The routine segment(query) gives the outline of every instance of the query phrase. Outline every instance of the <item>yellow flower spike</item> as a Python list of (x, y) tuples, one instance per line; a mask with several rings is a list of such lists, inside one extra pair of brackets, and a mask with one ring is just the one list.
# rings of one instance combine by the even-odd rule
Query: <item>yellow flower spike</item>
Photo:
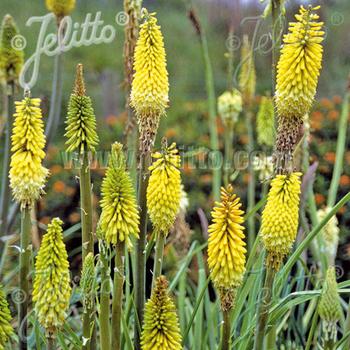
[(275, 129), (274, 110), (273, 101), (271, 97), (263, 96), (260, 103), (259, 110), (257, 114), (257, 138), (259, 145), (264, 145), (272, 147), (275, 142), (275, 138), (276, 134)]
[(151, 221), (156, 232), (160, 232), (167, 235), (174, 223), (177, 215), (180, 209), (181, 193), (181, 174), (179, 169), (181, 161), (175, 143), (168, 147), (164, 144), (162, 152), (156, 152), (152, 154), (154, 161), (149, 169), (151, 172), (147, 189), (147, 206)]
[(212, 222), (208, 229), (209, 236), (208, 243), (208, 264), (210, 272), (210, 276), (215, 286), (219, 291), (223, 310), (231, 309), (233, 305), (235, 290), (239, 287), (242, 282), (245, 269), (246, 258), (245, 255), (246, 251), (244, 239), (244, 228), (242, 225), (244, 221), (243, 216), (244, 212), (241, 208), (240, 198), (234, 194), (232, 185), (228, 185), (227, 189), (221, 188), (221, 202), (217, 202), (212, 212)]
[(107, 243), (115, 245), (116, 243), (126, 241), (127, 247), (132, 248), (131, 235), (138, 239), (139, 229), (139, 213), (135, 193), (130, 176), (126, 169), (126, 163), (121, 144), (117, 142), (112, 145), (111, 154), (107, 171), (102, 183), (102, 197), (100, 204), (102, 209), (99, 228), (100, 227), (101, 234)]
[(14, 116), (15, 119), (11, 137), (12, 141), (12, 145), (11, 150), (12, 152), (9, 177), (10, 177), (10, 184), (15, 200), (19, 202), (22, 208), (26, 206), (32, 206), (35, 201), (39, 199), (44, 187), (46, 179), (48, 175), (48, 170), (42, 166), (42, 161), (45, 156), (44, 148), (45, 142), (44, 128), (40, 106), (40, 99), (26, 97), (20, 102), (15, 102), (16, 106), (16, 112)]
[(319, 314), (322, 320), (323, 336), (323, 340), (326, 342), (331, 341), (336, 342), (337, 327), (337, 323), (342, 317), (342, 311), (339, 294), (338, 294), (335, 268), (332, 266), (328, 268), (318, 308)]
[(11, 15), (6, 15), (3, 19), (1, 27), (0, 42), (0, 81), (3, 81), (7, 83), (16, 82), (19, 76), (23, 65), (24, 59), (24, 55), (22, 50), (16, 50), (13, 46), (12, 40), (15, 36), (19, 34), (17, 27)]
[(159, 122), (160, 117), (164, 115), (169, 102), (168, 93), (169, 89), (167, 68), (166, 67), (166, 56), (162, 34), (156, 18), (154, 14), (144, 13), (145, 21), (140, 27), (139, 37), (135, 49), (134, 68), (135, 72), (133, 78), (130, 99), (130, 105), (134, 108), (138, 120), (142, 150), (146, 151), (150, 149), (153, 145)]
[(321, 44), (324, 39), (324, 33), (322, 30), (323, 22), (319, 22), (319, 16), (314, 11), (320, 8), (309, 6), (306, 10), (302, 5), (298, 14), (295, 15), (297, 22), (293, 22), (289, 24), (289, 33), (284, 36), (281, 54), (277, 67), (277, 81), (275, 98), (278, 115), (285, 117), (297, 117), (302, 118), (310, 109), (314, 99), (322, 62), (323, 49)]
[(49, 11), (54, 13), (57, 18), (59, 19), (70, 14), (74, 9), (75, 8), (76, 0), (46, 0), (46, 6)]
[(271, 187), (268, 195), (267, 202), (262, 214), (261, 238), (267, 251), (267, 265), (278, 271), (284, 257), (289, 253), (295, 240), (297, 234), (299, 214), (300, 190), (301, 183), (300, 180), (301, 173), (296, 172), (288, 175), (277, 175), (271, 182)]
[(248, 105), (251, 103), (255, 94), (256, 84), (256, 74), (254, 60), (253, 51), (249, 42), (248, 36), (244, 34), (242, 47), (241, 52), (241, 63), (239, 79), (239, 87), (242, 94), (244, 104)]
[(11, 324), (11, 316), (8, 303), (4, 294), (2, 286), (0, 284), (0, 350), (6, 349), (5, 348), (5, 346), (9, 339), (12, 335), (14, 332), (13, 333), (13, 328)]
[(147, 302), (145, 306), (144, 320), (141, 339), (141, 346), (142, 350), (182, 350), (181, 340), (182, 341), (175, 303), (169, 295), (168, 288), (168, 283), (164, 275), (157, 278), (155, 286), (152, 292), (151, 297)]
[(35, 303), (35, 311), (39, 321), (49, 335), (54, 335), (64, 324), (66, 320), (66, 313), (68, 309), (71, 292), (69, 267), (67, 251), (63, 239), (63, 233), (62, 226), (63, 222), (58, 218), (54, 218), (48, 226), (47, 231), (43, 238), (38, 254), (36, 258), (33, 294), (33, 300)]
[(78, 64), (77, 67), (76, 78), (74, 90), (70, 97), (66, 122), (65, 136), (67, 139), (66, 144), (67, 148), (67, 152), (72, 152), (76, 150), (81, 154), (87, 151), (95, 152), (95, 148), (98, 144), (99, 140), (96, 130), (96, 120), (92, 103), (91, 98), (85, 95), (86, 93), (83, 75), (83, 68), (82, 64)]

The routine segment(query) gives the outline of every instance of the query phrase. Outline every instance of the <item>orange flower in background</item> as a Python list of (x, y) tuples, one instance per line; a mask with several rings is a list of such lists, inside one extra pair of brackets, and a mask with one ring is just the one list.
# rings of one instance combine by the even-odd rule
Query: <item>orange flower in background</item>
[(327, 152), (324, 157), (326, 161), (327, 161), (333, 164), (335, 163), (336, 156), (335, 152)]
[(342, 97), (338, 95), (333, 96), (333, 99), (332, 99), (335, 104), (341, 104), (342, 102)]
[(339, 111), (337, 110), (331, 110), (328, 114), (328, 119), (334, 121), (336, 121), (338, 119), (339, 115)]
[(54, 192), (61, 193), (63, 193), (64, 192), (66, 187), (64, 182), (59, 180), (60, 181), (56, 181), (53, 185), (53, 188)]
[(184, 174), (189, 175), (193, 173), (193, 169), (194, 167), (193, 165), (188, 163), (189, 162), (184, 162), (183, 166), (183, 170)]
[(112, 126), (112, 127), (116, 125), (118, 122), (118, 117), (115, 115), (108, 115), (105, 119), (105, 121), (108, 126)]
[(325, 196), (319, 193), (316, 193), (315, 196), (315, 200), (317, 205), (320, 205), (325, 203)]
[(320, 101), (321, 106), (324, 108), (328, 109), (332, 109), (334, 107), (333, 103), (330, 99), (326, 98), (322, 98)]
[(346, 175), (342, 175), (340, 178), (340, 185), (344, 187), (347, 186), (349, 186), (350, 184), (350, 176)]
[(80, 221), (80, 214), (76, 212), (72, 213), (69, 216), (69, 221), (72, 223), (76, 223)]
[(66, 187), (65, 194), (70, 197), (71, 197), (75, 194), (76, 190), (74, 187)]
[(312, 111), (311, 117), (311, 121), (322, 121), (324, 118), (324, 116), (322, 112), (320, 111), (314, 111), (313, 113)]
[(241, 135), (239, 138), (240, 142), (244, 145), (248, 143), (248, 135)]
[(52, 166), (51, 165), (50, 172), (53, 175), (60, 173), (62, 170), (62, 166), (57, 164), (56, 164)]
[(169, 139), (171, 138), (175, 138), (173, 137), (177, 136), (177, 130), (174, 128), (170, 128), (168, 129), (167, 129), (165, 133), (165, 137)]
[(211, 183), (212, 179), (212, 178), (211, 174), (203, 174), (205, 175), (201, 175), (200, 178), (200, 182), (206, 184), (207, 184)]
[(43, 225), (47, 225), (50, 221), (50, 217), (46, 216), (45, 216), (40, 219), (40, 223), (45, 224)]

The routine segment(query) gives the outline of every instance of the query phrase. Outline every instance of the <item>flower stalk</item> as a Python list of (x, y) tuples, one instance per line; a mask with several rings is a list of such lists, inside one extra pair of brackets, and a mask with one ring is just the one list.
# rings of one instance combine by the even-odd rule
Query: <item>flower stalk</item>
[[(147, 228), (147, 215), (146, 196), (149, 178), (148, 169), (151, 164), (151, 152), (155, 141), (160, 119), (164, 115), (169, 102), (168, 91), (169, 91), (168, 76), (163, 36), (154, 13), (149, 14), (145, 8), (142, 11), (144, 22), (140, 27), (139, 36), (135, 47), (134, 66), (134, 72), (130, 97), (130, 104), (133, 108), (135, 112), (139, 129), (139, 148), (140, 160), (138, 172), (138, 204), (140, 209), (139, 238), (136, 242), (135, 263), (135, 293), (136, 315), (134, 342), (136, 350), (140, 349), (140, 337), (138, 323), (142, 325), (145, 300), (145, 271), (146, 259), (145, 252)], [(144, 78), (147, 77), (146, 83)]]
[(113, 298), (112, 311), (112, 349), (117, 350), (121, 350), (121, 319), (123, 295), (124, 273), (125, 247), (124, 242), (118, 242), (116, 245), (115, 268), (114, 275)]
[(262, 290), (262, 297), (260, 301), (260, 305), (258, 311), (257, 327), (256, 330), (254, 346), (254, 350), (259, 350), (264, 349), (265, 336), (269, 314), (269, 310), (272, 298), (272, 291), (273, 283), (276, 272), (277, 272), (273, 266), (267, 264), (266, 268), (266, 272), (264, 286)]
[(20, 246), (21, 250), (20, 257), (20, 290), (23, 296), (23, 301), (19, 303), (18, 318), (19, 328), (21, 331), (21, 335), (19, 343), (19, 350), (27, 349), (27, 345), (26, 341), (27, 337), (27, 319), (29, 300), (30, 293), (29, 290), (29, 277), (30, 269), (31, 247), (31, 222), (30, 209), (27, 205), (21, 212), (21, 229)]
[(154, 261), (153, 275), (153, 279), (152, 286), (155, 286), (155, 282), (157, 278), (161, 275), (162, 269), (163, 257), (164, 247), (166, 239), (166, 237), (163, 233), (159, 233), (157, 236), (156, 243), (156, 247)]
[(108, 252), (107, 248), (100, 239), (99, 245), (100, 249), (99, 248), (100, 254), (99, 256), (101, 265), (101, 276), (100, 299), (100, 310), (99, 314), (100, 330), (100, 344), (101, 350), (111, 350), (111, 341), (110, 318), (110, 296), (111, 292), (110, 285), (110, 272)]
[[(96, 131), (96, 121), (91, 99), (86, 94), (85, 85), (83, 75), (83, 65), (78, 63), (76, 71), (76, 78), (73, 92), (70, 98), (66, 123), (66, 131), (65, 135), (67, 139), (66, 144), (68, 152), (72, 152), (77, 151), (81, 161), (81, 165), (79, 171), (81, 211), (82, 239), (82, 254), (83, 266), (88, 253), (94, 254), (94, 241), (92, 219), (92, 190), (89, 152), (94, 152), (99, 140)], [(83, 336), (85, 340), (83, 349), (90, 350), (94, 325), (94, 302), (84, 311), (83, 320)]]

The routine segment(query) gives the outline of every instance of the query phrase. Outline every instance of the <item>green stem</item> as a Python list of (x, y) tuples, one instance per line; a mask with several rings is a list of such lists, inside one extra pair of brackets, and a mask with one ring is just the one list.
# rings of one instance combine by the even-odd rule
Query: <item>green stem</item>
[(223, 312), (223, 324), (222, 343), (222, 350), (230, 350), (231, 348), (230, 344), (231, 342), (230, 332), (231, 328), (230, 315), (230, 310), (226, 310), (224, 311)]
[(30, 270), (31, 244), (31, 223), (30, 208), (26, 206), (21, 212), (21, 229), (20, 246), (21, 250), (20, 255), (20, 284), (19, 289), (22, 296), (23, 301), (19, 304), (18, 317), (18, 327), (20, 331), (19, 344), (19, 349), (23, 350), (27, 349), (27, 319), (29, 299), (30, 296), (29, 291), (29, 276)]
[[(251, 157), (254, 150), (254, 145), (253, 124), (252, 126), (253, 120), (253, 116), (251, 111), (249, 110), (246, 116), (246, 124), (248, 135), (248, 146), (247, 148), (249, 160), (248, 164), (249, 178), (248, 186), (248, 190), (247, 211), (250, 212), (254, 208), (255, 204), (255, 174), (253, 166)], [(248, 250), (252, 249), (255, 239), (255, 216), (250, 216), (247, 221), (248, 221)]]
[(145, 269), (146, 261), (145, 252), (147, 229), (147, 217), (146, 194), (149, 177), (148, 167), (151, 165), (151, 158), (149, 153), (140, 155), (140, 165), (138, 183), (138, 202), (140, 210), (140, 229), (139, 238), (136, 242), (135, 247), (135, 254), (136, 252), (135, 261), (136, 268), (135, 275), (135, 293), (136, 315), (137, 319), (135, 323), (134, 332), (134, 345), (136, 350), (140, 350), (140, 336), (138, 324), (142, 325), (145, 300)]
[[(2, 186), (0, 200), (0, 211), (1, 215), (0, 230), (0, 236), (6, 235), (7, 227), (8, 211), (10, 199), (9, 176), (10, 159), (11, 137), (14, 109), (14, 103), (15, 87), (14, 83), (7, 84), (7, 114), (5, 134), (3, 163), (2, 176)], [(3, 244), (4, 243), (0, 242), (0, 249)]]
[[(81, 207), (82, 236), (82, 256), (83, 264), (88, 253), (94, 253), (93, 241), (92, 222), (92, 200), (91, 181), (90, 166), (89, 161), (88, 152), (84, 152), (83, 156), (82, 165), (80, 171), (80, 185)], [(91, 337), (93, 325), (93, 318), (94, 306), (92, 305), (83, 315), (83, 336), (87, 341), (83, 348), (83, 349), (88, 350), (91, 348)]]
[(100, 259), (102, 264), (101, 271), (101, 278), (100, 301), (100, 312), (99, 316), (100, 326), (100, 344), (101, 350), (110, 350), (111, 348), (110, 318), (110, 276), (109, 274), (110, 270), (109, 265), (109, 261), (105, 251), (101, 249), (100, 255)]
[(230, 180), (230, 175), (232, 167), (233, 144), (233, 125), (229, 125), (231, 124), (225, 126), (224, 138), (225, 148), (224, 170), (224, 183), (226, 187), (229, 184)]
[[(63, 85), (63, 81), (62, 77), (63, 73), (63, 52), (59, 52), (54, 59), (54, 67), (52, 85), (52, 90), (50, 102), (50, 107), (49, 114), (46, 125), (45, 132), (47, 143), (46, 141), (46, 146), (51, 142), (54, 137), (57, 130), (61, 112), (62, 95)], [(64, 30), (57, 31), (57, 35), (60, 35), (60, 40), (62, 40), (64, 35)]]
[(257, 324), (255, 338), (254, 346), (254, 350), (263, 350), (264, 348), (265, 333), (266, 331), (270, 305), (272, 297), (272, 288), (274, 279), (276, 272), (272, 267), (268, 266), (266, 268), (266, 274), (265, 279), (264, 286), (262, 290), (262, 298), (259, 307), (257, 319)]
[(329, 208), (335, 205), (338, 190), (340, 177), (343, 170), (343, 164), (346, 142), (347, 128), (349, 112), (350, 92), (348, 91), (345, 96), (343, 102), (341, 115), (339, 123), (338, 132), (336, 153), (336, 157), (334, 169), (328, 196), (327, 204)]
[(267, 337), (267, 348), (268, 350), (272, 350), (276, 349), (276, 344), (277, 328), (276, 324), (274, 324), (271, 326), (271, 330), (268, 332)]
[(221, 155), (219, 152), (219, 143), (217, 130), (216, 115), (216, 103), (214, 82), (213, 75), (212, 67), (210, 58), (207, 39), (204, 31), (202, 27), (200, 35), (202, 49), (204, 62), (205, 66), (206, 88), (208, 98), (209, 120), (209, 124), (210, 142), (212, 154), (213, 180), (212, 184), (213, 188), (212, 188), (214, 200), (220, 200), (221, 174)]
[(54, 350), (56, 349), (55, 344), (55, 339), (52, 337), (48, 337), (47, 340), (47, 350)]
[(121, 319), (122, 305), (123, 295), (124, 273), (125, 246), (124, 242), (118, 242), (116, 245), (115, 268), (114, 275), (113, 298), (112, 309), (112, 350), (121, 350)]
[(272, 95), (274, 95), (276, 80), (276, 73), (277, 61), (280, 44), (280, 35), (281, 31), (280, 22), (279, 15), (280, 17), (280, 0), (272, 0), (271, 8), (272, 24), (272, 79)]
[(157, 236), (156, 248), (154, 262), (153, 276), (152, 289), (155, 285), (155, 282), (157, 278), (161, 275), (162, 269), (163, 257), (164, 247), (166, 239), (166, 237), (164, 233), (158, 233)]

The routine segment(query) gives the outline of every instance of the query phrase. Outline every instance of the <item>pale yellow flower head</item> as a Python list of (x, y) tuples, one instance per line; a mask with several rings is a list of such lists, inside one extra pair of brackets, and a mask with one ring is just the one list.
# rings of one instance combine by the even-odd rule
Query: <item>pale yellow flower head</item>
[(212, 223), (208, 229), (209, 236), (208, 243), (208, 262), (211, 278), (217, 288), (234, 288), (241, 284), (245, 268), (245, 255), (246, 251), (244, 239), (245, 239), (243, 223), (244, 221), (243, 217), (244, 211), (240, 209), (242, 205), (239, 198), (233, 192), (233, 188), (230, 184), (227, 189), (221, 188), (221, 201), (217, 202), (212, 212)]
[(225, 125), (232, 125), (237, 121), (239, 113), (242, 111), (242, 98), (241, 94), (236, 88), (231, 91), (226, 91), (221, 95), (219, 96), (218, 101), (218, 111), (220, 116), (222, 120)]
[(12, 153), (10, 167), (10, 184), (14, 198), (20, 203), (22, 207), (33, 205), (35, 201), (39, 199), (44, 187), (48, 174), (48, 170), (42, 166), (42, 161), (45, 156), (44, 148), (45, 142), (44, 128), (40, 106), (40, 99), (26, 97), (21, 101), (16, 103), (16, 112), (14, 116), (15, 119), (12, 132), (12, 145), (11, 149)]
[(144, 22), (140, 27), (139, 37), (136, 44), (134, 62), (134, 73), (130, 98), (130, 104), (135, 110), (138, 121), (140, 133), (140, 139), (144, 145), (142, 149), (148, 149), (153, 145), (156, 132), (157, 132), (160, 116), (164, 115), (169, 102), (168, 91), (169, 91), (168, 76), (166, 65), (166, 55), (164, 47), (163, 36), (154, 13), (149, 15), (144, 9)]
[(151, 221), (156, 231), (167, 235), (174, 223), (177, 215), (180, 209), (181, 193), (180, 157), (175, 143), (168, 147), (165, 144), (161, 152), (156, 152), (152, 154), (154, 161), (149, 169), (151, 172), (147, 189), (147, 206)]
[(68, 309), (71, 292), (69, 265), (67, 251), (63, 239), (62, 221), (58, 218), (54, 218), (48, 226), (47, 232), (44, 236), (36, 259), (35, 268), (35, 275), (33, 293), (33, 300), (35, 304), (35, 311), (40, 323), (45, 329), (47, 333), (51, 335), (56, 333), (65, 323)]
[(233, 302), (233, 296), (235, 289), (241, 285), (245, 271), (246, 255), (244, 228), (242, 225), (244, 221), (243, 214), (245, 213), (240, 209), (242, 205), (239, 198), (233, 193), (233, 188), (230, 184), (227, 189), (221, 188), (221, 201), (217, 202), (212, 212), (212, 223), (209, 227), (208, 231), (209, 235), (208, 244), (208, 264), (210, 272), (210, 276), (215, 286), (219, 291), (223, 308), (231, 309)]
[(300, 190), (301, 183), (300, 180), (301, 173), (296, 172), (288, 175), (277, 175), (271, 182), (271, 187), (268, 195), (267, 202), (262, 214), (261, 237), (263, 243), (267, 251), (267, 264), (278, 270), (284, 258), (290, 251), (296, 238), (298, 226), (299, 214)]
[(324, 39), (324, 33), (322, 30), (323, 22), (319, 22), (319, 16), (314, 12), (320, 8), (310, 6), (306, 9), (301, 5), (299, 14), (295, 15), (297, 22), (293, 22), (289, 24), (289, 32), (284, 36), (281, 54), (277, 67), (277, 81), (275, 98), (277, 109), (279, 116), (288, 117), (297, 117), (302, 118), (310, 109), (314, 99), (322, 62), (322, 57), (323, 49), (321, 44)]

